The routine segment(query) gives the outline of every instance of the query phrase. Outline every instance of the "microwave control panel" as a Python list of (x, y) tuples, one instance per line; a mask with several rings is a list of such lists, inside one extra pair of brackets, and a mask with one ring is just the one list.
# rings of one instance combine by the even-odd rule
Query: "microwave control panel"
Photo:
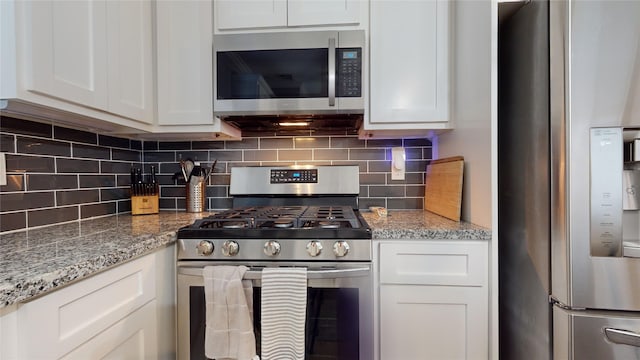
[(362, 48), (338, 48), (336, 51), (336, 66), (337, 80), (336, 97), (362, 97)]

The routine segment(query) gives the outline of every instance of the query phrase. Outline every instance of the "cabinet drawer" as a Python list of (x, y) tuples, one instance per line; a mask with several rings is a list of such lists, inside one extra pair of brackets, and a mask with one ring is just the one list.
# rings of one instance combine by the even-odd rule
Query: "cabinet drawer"
[(103, 331), (155, 298), (156, 283), (154, 274), (155, 256), (152, 254), (114, 268), (56, 291), (20, 306), (18, 315), (19, 349), (21, 358), (59, 358)]
[(386, 242), (380, 243), (380, 283), (385, 284), (447, 285), (452, 286), (485, 286), (487, 282), (487, 242), (426, 241), (413, 243), (394, 243)]

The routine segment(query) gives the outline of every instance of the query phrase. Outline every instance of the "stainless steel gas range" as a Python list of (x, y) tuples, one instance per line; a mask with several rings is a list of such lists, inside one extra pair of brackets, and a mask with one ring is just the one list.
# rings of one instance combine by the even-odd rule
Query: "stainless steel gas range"
[(261, 270), (266, 267), (306, 267), (308, 279), (307, 313), (305, 339), (305, 359), (316, 358), (346, 360), (373, 358), (372, 259), (371, 229), (358, 211), (359, 171), (358, 166), (299, 166), (295, 167), (236, 167), (231, 170), (230, 193), (233, 197), (233, 208), (199, 220), (179, 230), (177, 262), (178, 284), (178, 358), (183, 359), (206, 359), (204, 352), (205, 305), (202, 270), (205, 266), (226, 265), (243, 265), (249, 268), (244, 277), (253, 281), (254, 329), (258, 351), (260, 347), (260, 302)]

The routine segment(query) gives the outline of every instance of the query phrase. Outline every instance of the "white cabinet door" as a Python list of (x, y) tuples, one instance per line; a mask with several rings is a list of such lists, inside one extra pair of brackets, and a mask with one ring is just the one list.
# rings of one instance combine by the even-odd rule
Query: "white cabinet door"
[(224, 30), (295, 27), (308, 26), (331, 25), (356, 25), (360, 23), (360, 6), (366, 6), (365, 0), (248, 0), (241, 1), (232, 0), (216, 0), (214, 12), (216, 30)]
[(75, 359), (80, 360), (93, 359), (116, 360), (157, 359), (157, 354), (156, 331), (157, 327), (156, 318), (156, 301), (151, 301), (140, 309), (131, 314), (64, 356), (60, 359), (67, 360)]
[(151, 2), (147, 0), (141, 1), (107, 1), (107, 21), (108, 77), (109, 85), (108, 105), (109, 111), (126, 117), (147, 123), (151, 123), (153, 119), (153, 70), (152, 47)]
[(363, 0), (288, 0), (288, 26), (334, 25), (345, 24), (350, 24), (357, 25), (360, 21), (359, 17), (360, 11), (360, 6), (366, 6)]
[(410, 360), (417, 359), (488, 359), (489, 330), (488, 257), (488, 243), (484, 241), (438, 240), (380, 241), (376, 249), (379, 273), (376, 278), (379, 283), (379, 291), (376, 302), (379, 309), (378, 333), (380, 360), (397, 359)]
[(376, 129), (410, 129), (421, 123), (447, 123), (449, 115), (449, 1), (435, 0), (374, 0), (370, 4), (370, 113), (365, 128)]
[(151, 1), (130, 1), (73, 0), (69, 1), (26, 1), (26, 16), (29, 29), (27, 43), (31, 69), (27, 69), (27, 89), (36, 93), (45, 94), (66, 101), (105, 111), (145, 123), (151, 123), (153, 119), (153, 77)]
[(405, 360), (432, 359), (488, 359), (488, 330), (487, 319), (488, 303), (486, 293), (482, 288), (447, 286), (382, 285), (380, 289), (380, 299), (381, 313), (380, 325), (381, 359), (401, 359)]
[(27, 73), (27, 89), (98, 109), (107, 110), (107, 54), (106, 9), (105, 1), (93, 0), (75, 0), (73, 1), (30, 1), (26, 3), (28, 31), (27, 50), (31, 55), (31, 69)]
[(212, 57), (212, 6), (210, 1), (189, 0), (191, 1), (156, 1), (157, 39), (158, 125), (186, 125), (213, 124)]
[[(121, 343), (107, 335), (104, 339), (100, 338), (101, 334), (121, 320), (126, 318), (154, 299), (156, 294), (155, 263), (155, 256), (152, 254), (127, 263), (56, 291), (52, 293), (21, 305), (18, 310), (18, 341), (19, 357), (25, 359), (59, 359), (88, 342), (102, 342), (101, 348), (115, 349)], [(155, 347), (155, 336), (143, 339)], [(123, 326), (130, 330), (141, 324)], [(157, 316), (154, 307), (153, 316)]]
[(226, 30), (250, 28), (287, 27), (287, 0), (245, 0), (241, 1), (233, 0), (214, 0), (215, 6), (214, 16), (217, 29), (222, 30)]

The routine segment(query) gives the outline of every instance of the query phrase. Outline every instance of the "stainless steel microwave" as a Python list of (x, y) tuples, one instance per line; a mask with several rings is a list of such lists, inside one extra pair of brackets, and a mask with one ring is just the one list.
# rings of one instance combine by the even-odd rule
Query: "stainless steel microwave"
[(321, 31), (215, 35), (213, 40), (214, 92), (214, 114), (219, 117), (238, 115), (322, 114), (362, 114), (364, 110), (365, 34), (360, 30), (345, 31)]

